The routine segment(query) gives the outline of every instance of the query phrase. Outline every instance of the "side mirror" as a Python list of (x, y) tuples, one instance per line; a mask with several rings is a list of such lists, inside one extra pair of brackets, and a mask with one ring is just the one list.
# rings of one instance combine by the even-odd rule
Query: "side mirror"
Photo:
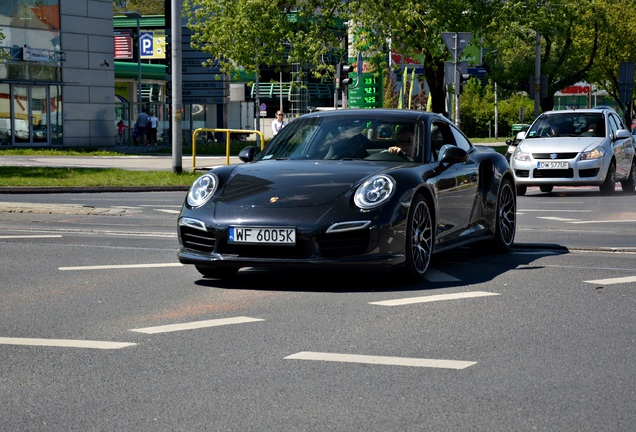
[(526, 136), (526, 132), (524, 131), (519, 131), (516, 136), (516, 140), (517, 142), (523, 140)]
[(627, 129), (620, 129), (616, 132), (615, 139), (622, 139), (629, 138), (631, 134), (630, 133)]
[(440, 165), (450, 165), (456, 163), (462, 163), (468, 161), (468, 153), (464, 150), (456, 146), (447, 144), (441, 147), (439, 154), (440, 154)]
[(247, 163), (252, 162), (254, 159), (257, 151), (255, 146), (247, 146), (241, 150), (238, 156), (241, 161)]

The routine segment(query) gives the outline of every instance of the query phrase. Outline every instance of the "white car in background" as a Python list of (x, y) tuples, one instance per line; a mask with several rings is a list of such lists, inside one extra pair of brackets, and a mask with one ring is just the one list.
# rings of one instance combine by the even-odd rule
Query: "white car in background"
[(615, 192), (616, 182), (620, 182), (623, 192), (633, 193), (635, 188), (636, 166), (635, 139), (624, 125), (622, 119), (612, 108), (600, 107), (598, 108), (544, 112), (534, 121), (517, 146), (509, 161), (516, 180), (517, 195), (521, 196), (525, 194), (528, 186), (539, 186), (542, 192), (549, 193), (557, 186), (599, 186), (601, 193), (606, 195)]

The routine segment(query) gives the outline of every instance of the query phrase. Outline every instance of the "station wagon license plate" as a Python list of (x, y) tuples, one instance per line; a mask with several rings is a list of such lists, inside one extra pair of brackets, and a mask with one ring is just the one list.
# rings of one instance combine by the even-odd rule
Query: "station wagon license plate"
[(228, 233), (228, 239), (229, 243), (264, 244), (295, 245), (296, 241), (296, 233), (295, 228), (291, 227), (230, 227)]
[(543, 161), (537, 163), (537, 168), (540, 169), (568, 169), (570, 164), (566, 161)]

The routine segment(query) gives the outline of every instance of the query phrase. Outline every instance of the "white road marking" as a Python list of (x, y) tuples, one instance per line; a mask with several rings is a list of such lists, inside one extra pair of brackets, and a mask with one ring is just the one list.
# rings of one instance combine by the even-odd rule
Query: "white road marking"
[(25, 238), (23, 239), (32, 238), (60, 238), (63, 236), (61, 235), (3, 235), (5, 236), (0, 236), (0, 239), (16, 239)]
[(564, 218), (556, 217), (537, 217), (537, 219), (541, 219), (559, 221), (577, 221), (581, 219), (578, 219)]
[(374, 302), (370, 302), (369, 304), (388, 306), (396, 306), (410, 304), (458, 299), (462, 299), (479, 297), (501, 295), (497, 293), (478, 291), (473, 292), (464, 292), (460, 293), (436, 295), (416, 297), (407, 298)]
[(636, 282), (636, 276), (628, 276), (630, 277), (614, 278), (604, 279), (584, 281), (584, 282), (588, 283), (597, 284), (608, 285), (626, 283), (631, 283)]
[(455, 282), (461, 280), (452, 276), (437, 270), (429, 268), (426, 273), (425, 278), (427, 280), (430, 282)]
[(162, 209), (154, 209), (155, 211), (167, 213), (174, 214), (179, 214), (180, 212), (180, 210), (176, 210)]
[(131, 331), (149, 334), (163, 333), (195, 329), (219, 326), (237, 324), (261, 321), (264, 321), (264, 319), (245, 317), (233, 317), (235, 318), (218, 319), (199, 321), (186, 323), (152, 327), (133, 329), (129, 330)]
[(106, 265), (86, 266), (64, 267), (59, 267), (58, 270), (63, 271), (88, 270), (120, 269), (148, 268), (171, 267), (179, 267), (184, 265), (180, 263), (156, 263), (154, 264), (137, 264), (115, 265)]
[(519, 210), (517, 211), (530, 212), (561, 212), (580, 213), (588, 213), (592, 211), (593, 210), (584, 210), (564, 209), (522, 209), (524, 210)]
[(313, 352), (301, 352), (285, 357), (285, 359), (310, 360), (369, 364), (399, 366), (420, 367), (456, 369), (464, 369), (470, 366), (477, 364), (477, 362), (448, 360), (432, 359), (395, 357), (381, 356), (359, 355)]
[(577, 224), (598, 224), (619, 223), (635, 223), (636, 219), (628, 219), (626, 220), (602, 220), (586, 221), (582, 221), (570, 222), (568, 223)]
[(136, 343), (116, 342), (81, 340), (55, 339), (23, 338), (0, 337), (0, 344), (9, 345), (41, 346), (58, 347), (84, 348), (99, 349), (119, 349), (137, 345)]

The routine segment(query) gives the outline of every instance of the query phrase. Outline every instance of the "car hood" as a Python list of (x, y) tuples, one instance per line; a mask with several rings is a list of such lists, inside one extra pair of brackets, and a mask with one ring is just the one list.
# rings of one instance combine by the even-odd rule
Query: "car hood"
[(283, 160), (281, 161), (266, 161), (236, 166), (229, 174), (225, 183), (222, 200), (227, 204), (231, 205), (257, 207), (265, 206), (270, 207), (272, 202), (276, 202), (278, 208), (283, 207), (289, 208), (325, 205), (350, 190), (367, 177), (388, 168), (386, 164), (358, 161), (297, 161)]
[(549, 138), (531, 138), (525, 139), (519, 143), (519, 147), (524, 151), (531, 153), (544, 153), (557, 152), (564, 153), (579, 152), (593, 149), (602, 143), (605, 138), (600, 137), (551, 137)]

